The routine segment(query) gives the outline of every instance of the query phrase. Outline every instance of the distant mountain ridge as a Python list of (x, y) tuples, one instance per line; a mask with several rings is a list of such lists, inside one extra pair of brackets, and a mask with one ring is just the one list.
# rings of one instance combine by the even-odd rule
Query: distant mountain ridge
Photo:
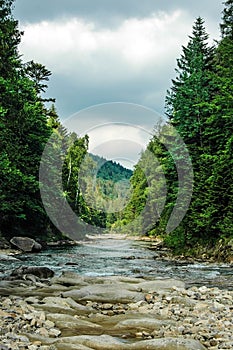
[(97, 178), (105, 180), (110, 180), (114, 182), (116, 182), (124, 180), (129, 180), (134, 172), (131, 170), (126, 168), (120, 164), (114, 161), (105, 159), (106, 158), (102, 157), (89, 153), (90, 157), (97, 163), (98, 167)]

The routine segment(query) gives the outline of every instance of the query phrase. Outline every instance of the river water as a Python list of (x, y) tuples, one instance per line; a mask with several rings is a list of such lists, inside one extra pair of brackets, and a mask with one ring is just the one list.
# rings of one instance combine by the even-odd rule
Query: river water
[(155, 250), (150, 249), (151, 245), (147, 242), (137, 241), (127, 239), (105, 238), (94, 237), (86, 241), (82, 242), (76, 246), (54, 248), (34, 254), (22, 254), (18, 256), (19, 261), (0, 261), (0, 276), (8, 274), (13, 269), (22, 265), (29, 266), (46, 266), (54, 270), (57, 275), (62, 271), (67, 270), (73, 271), (82, 275), (91, 276), (123, 275), (127, 276), (153, 278), (155, 277), (170, 278), (177, 278), (186, 282), (187, 287), (194, 285), (205, 285), (209, 287), (216, 287), (233, 290), (233, 269), (231, 265), (224, 264), (175, 261), (167, 261), (159, 257)]

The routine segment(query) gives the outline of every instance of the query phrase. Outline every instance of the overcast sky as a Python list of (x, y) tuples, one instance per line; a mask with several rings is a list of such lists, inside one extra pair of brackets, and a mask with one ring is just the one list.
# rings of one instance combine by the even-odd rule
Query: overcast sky
[[(92, 106), (112, 102), (123, 102), (127, 104), (124, 109), (124, 113), (119, 116), (104, 107), (102, 112), (98, 106), (96, 113), (78, 113), (75, 118), (79, 120), (80, 130), (75, 130), (80, 134), (86, 130), (100, 124), (112, 122), (130, 123), (146, 129), (150, 133), (157, 120), (150, 112), (146, 118), (133, 113), (132, 104), (142, 105), (163, 115), (166, 90), (170, 87), (176, 65), (176, 60), (180, 55), (182, 45), (186, 44), (196, 18), (200, 16), (204, 18), (207, 31), (210, 35), (210, 43), (219, 38), (219, 25), (223, 8), (222, 0), (120, 0), (16, 0), (14, 14), (24, 32), (20, 49), (24, 61), (32, 60), (44, 64), (53, 74), (50, 80), (48, 93), (50, 97), (56, 98), (56, 106), (60, 117), (63, 121), (86, 107), (93, 112)], [(103, 114), (107, 110), (108, 114)]]

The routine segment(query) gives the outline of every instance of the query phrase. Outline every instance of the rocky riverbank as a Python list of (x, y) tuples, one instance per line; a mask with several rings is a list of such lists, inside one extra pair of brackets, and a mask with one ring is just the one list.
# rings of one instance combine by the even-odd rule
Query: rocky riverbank
[(191, 247), (184, 247), (179, 254), (175, 253), (173, 250), (168, 248), (165, 244), (162, 238), (158, 237), (136, 236), (127, 236), (127, 239), (130, 239), (138, 241), (147, 242), (150, 249), (154, 250), (155, 252), (159, 254), (161, 258), (172, 260), (181, 260), (203, 262), (214, 262), (232, 264), (233, 266), (233, 239), (221, 239), (214, 244), (216, 245), (207, 245), (209, 244), (202, 245), (198, 243)]
[(71, 349), (94, 350), (143, 350), (147, 349), (160, 350), (202, 350), (233, 349), (233, 291), (221, 290), (217, 288), (195, 287), (187, 289), (182, 281), (171, 279), (156, 279), (133, 278), (116, 276), (110, 277), (86, 277), (70, 272), (63, 272), (60, 276), (50, 277), (49, 271), (43, 271), (39, 274), (21, 269), (19, 274), (13, 273), (10, 278), (0, 281), (0, 301), (1, 305), (0, 318), (0, 350), (21, 350), (25, 349), (34, 350), (67, 350)]

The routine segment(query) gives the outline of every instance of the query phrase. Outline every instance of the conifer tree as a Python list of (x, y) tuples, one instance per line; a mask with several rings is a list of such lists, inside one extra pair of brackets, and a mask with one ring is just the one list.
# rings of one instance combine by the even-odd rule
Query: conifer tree
[(0, 3), (0, 165), (0, 180), (1, 184), (0, 189), (0, 231), (10, 237), (14, 234), (31, 235), (37, 234), (45, 229), (45, 213), (40, 199), (38, 175), (40, 160), (44, 146), (50, 134), (50, 129), (47, 125), (47, 119), (44, 106), (38, 99), (37, 92), (32, 81), (25, 75), (22, 62), (18, 52), (18, 47), (22, 34), (18, 28), (18, 22), (12, 17), (12, 10), (13, 0), (1, 0)]
[(196, 153), (198, 158), (200, 150), (203, 146), (203, 125), (205, 117), (205, 113), (203, 113), (202, 104), (210, 98), (209, 72), (213, 59), (214, 49), (208, 45), (208, 35), (206, 32), (203, 19), (198, 17), (193, 27), (193, 31), (188, 44), (187, 47), (183, 47), (183, 52), (181, 56), (177, 61), (178, 68), (176, 70), (177, 75), (176, 79), (172, 80), (172, 87), (167, 96), (166, 101), (166, 110), (171, 123), (177, 130), (192, 153), (193, 161)]
[(207, 195), (210, 200), (210, 206), (206, 212), (212, 211), (212, 228), (213, 234), (218, 237), (232, 237), (233, 233), (233, 176), (232, 172), (233, 164), (233, 136), (232, 132), (233, 128), (233, 48), (233, 0), (226, 0), (223, 12), (222, 22), (220, 26), (222, 37), (216, 49), (212, 78), (213, 82), (213, 96), (209, 103), (208, 107), (211, 111), (210, 115), (206, 123), (206, 134), (208, 141), (210, 157), (212, 165), (212, 173), (208, 180), (209, 186), (207, 190)]

